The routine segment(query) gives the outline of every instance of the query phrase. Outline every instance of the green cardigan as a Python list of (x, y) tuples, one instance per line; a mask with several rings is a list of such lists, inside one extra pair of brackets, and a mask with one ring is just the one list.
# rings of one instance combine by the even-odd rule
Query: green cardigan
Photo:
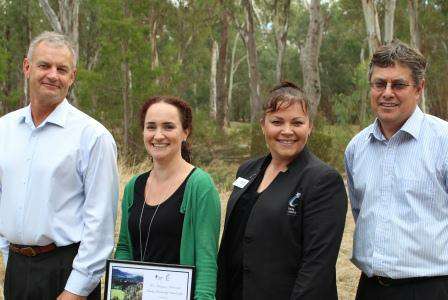
[[(196, 274), (194, 299), (215, 299), (217, 264), (217, 256), (220, 226), (220, 198), (211, 178), (206, 172), (197, 167), (194, 172), (190, 176), (187, 182), (180, 210), (184, 215), (180, 251), (180, 264), (191, 265), (196, 267)], [(126, 185), (122, 201), (122, 215), (120, 232), (115, 254), (115, 259), (128, 260), (133, 260), (132, 248), (129, 231), (128, 224), (129, 211), (133, 203), (135, 179), (139, 176), (134, 176)]]

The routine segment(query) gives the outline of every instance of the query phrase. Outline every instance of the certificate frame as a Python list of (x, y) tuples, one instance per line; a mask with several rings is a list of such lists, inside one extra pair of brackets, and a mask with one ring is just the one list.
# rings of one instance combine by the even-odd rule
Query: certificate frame
[(127, 296), (137, 300), (139, 299), (188, 300), (193, 300), (194, 296), (195, 274), (195, 266), (130, 261), (112, 259), (108, 259), (106, 265), (106, 273), (104, 295), (104, 300), (123, 299)]

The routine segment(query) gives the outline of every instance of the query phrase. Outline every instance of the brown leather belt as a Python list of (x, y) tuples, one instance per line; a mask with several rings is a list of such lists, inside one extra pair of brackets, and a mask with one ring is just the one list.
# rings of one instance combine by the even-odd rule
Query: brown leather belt
[(53, 243), (43, 246), (33, 246), (25, 245), (11, 244), (9, 245), (9, 249), (13, 252), (29, 257), (33, 257), (38, 255), (41, 254), (50, 252), (56, 249), (58, 247)]
[(378, 276), (368, 277), (364, 274), (363, 274), (366, 278), (370, 280), (374, 280), (376, 282), (380, 285), (384, 287), (394, 286), (399, 285), (413, 283), (430, 280), (447, 280), (448, 276), (444, 276), (420, 277), (406, 278), (394, 279), (386, 277)]

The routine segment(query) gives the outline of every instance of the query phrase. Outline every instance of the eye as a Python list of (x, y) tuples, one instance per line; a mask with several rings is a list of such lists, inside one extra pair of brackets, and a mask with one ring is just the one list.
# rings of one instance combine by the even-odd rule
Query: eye
[(68, 69), (64, 68), (58, 68), (58, 72), (61, 74), (67, 74), (68, 73)]
[(392, 84), (391, 83), (392, 89), (397, 90), (402, 90), (406, 88), (406, 87), (410, 85), (404, 82), (394, 82)]
[(372, 83), (372, 85), (373, 87), (379, 90), (385, 89), (387, 85), (387, 82), (382, 80), (377, 80)]
[(174, 124), (170, 123), (166, 124), (164, 124), (163, 127), (165, 130), (172, 130), (176, 128), (176, 126)]
[(145, 127), (147, 131), (148, 130), (154, 130), (156, 129), (156, 125), (152, 123), (147, 123)]
[(282, 125), (280, 124), (283, 123), (279, 120), (276, 119), (272, 120), (271, 119), (270, 123), (276, 126)]
[(302, 126), (304, 123), (303, 121), (295, 121), (291, 123), (293, 124), (291, 125), (298, 127)]

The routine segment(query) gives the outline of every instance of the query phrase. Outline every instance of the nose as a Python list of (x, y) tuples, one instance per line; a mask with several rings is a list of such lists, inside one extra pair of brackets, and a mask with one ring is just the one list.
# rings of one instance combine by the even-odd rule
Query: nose
[(55, 67), (51, 67), (51, 69), (50, 67), (46, 76), (48, 78), (51, 80), (56, 80), (57, 78), (57, 68)]
[(387, 82), (386, 86), (383, 92), (383, 96), (386, 97), (392, 97), (393, 95), (392, 83), (391, 82)]
[(154, 135), (154, 139), (159, 140), (163, 139), (164, 137), (162, 130), (159, 128), (157, 129), (156, 130)]
[(291, 126), (292, 125), (287, 124), (286, 123), (282, 129), (282, 132), (280, 132), (284, 135), (288, 135), (293, 134), (293, 132)]

